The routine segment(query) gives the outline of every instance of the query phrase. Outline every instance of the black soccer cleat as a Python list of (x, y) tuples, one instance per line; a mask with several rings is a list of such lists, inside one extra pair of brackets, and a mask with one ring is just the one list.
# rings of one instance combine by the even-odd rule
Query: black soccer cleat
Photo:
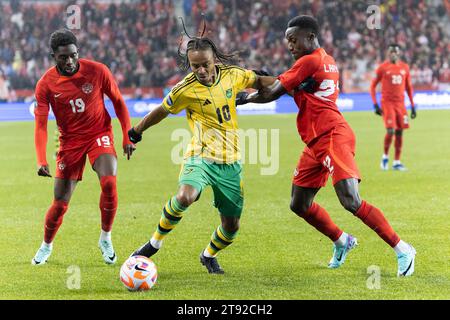
[(224, 271), (220, 266), (216, 258), (215, 257), (209, 258), (210, 257), (205, 257), (202, 252), (200, 255), (200, 261), (207, 269), (210, 274), (224, 274)]
[(131, 254), (131, 256), (144, 256), (149, 258), (158, 252), (159, 249), (153, 247), (150, 241), (148, 241), (148, 242), (141, 246), (141, 247)]

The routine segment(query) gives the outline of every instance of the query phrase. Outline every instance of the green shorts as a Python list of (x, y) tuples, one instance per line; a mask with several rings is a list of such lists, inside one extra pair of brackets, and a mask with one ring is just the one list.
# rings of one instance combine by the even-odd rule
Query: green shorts
[(181, 169), (179, 179), (179, 185), (185, 184), (193, 186), (201, 193), (206, 186), (211, 185), (214, 193), (214, 205), (219, 211), (224, 216), (240, 217), (243, 207), (243, 182), (241, 177), (242, 167), (239, 161), (229, 164), (223, 164), (215, 163), (199, 157), (192, 157), (185, 160)]

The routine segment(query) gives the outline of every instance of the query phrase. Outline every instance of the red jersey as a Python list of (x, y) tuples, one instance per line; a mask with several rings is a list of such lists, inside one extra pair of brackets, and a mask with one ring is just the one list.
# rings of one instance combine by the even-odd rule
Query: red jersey
[[(302, 139), (307, 145), (314, 139), (328, 132), (340, 123), (346, 123), (346, 121), (338, 109), (336, 102), (338, 95), (338, 90), (339, 72), (334, 59), (326, 53), (323, 48), (318, 48), (310, 54), (304, 56), (298, 59), (292, 67), (278, 77), (284, 88), (289, 92), (294, 90), (294, 99), (299, 109), (297, 117), (297, 129)], [(313, 93), (295, 90), (304, 80), (312, 75), (318, 85), (317, 90)]]
[(46, 164), (45, 150), (47, 137), (46, 132), (46, 125), (50, 105), (55, 116), (60, 133), (61, 148), (71, 148), (83, 143), (97, 134), (111, 130), (111, 118), (106, 109), (104, 102), (104, 93), (111, 99), (117, 116), (120, 121), (123, 133), (123, 145), (132, 143), (128, 140), (127, 132), (131, 127), (128, 110), (111, 73), (107, 67), (100, 63), (84, 59), (79, 59), (79, 69), (73, 76), (65, 76), (60, 74), (55, 66), (49, 69), (37, 83), (35, 94), (37, 102), (35, 110), (36, 122), (36, 129), (35, 140), (39, 164)]
[(370, 90), (373, 102), (375, 104), (377, 103), (376, 98), (376, 86), (381, 80), (381, 99), (382, 104), (386, 105), (386, 102), (404, 102), (404, 91), (406, 90), (412, 105), (414, 105), (413, 100), (413, 95), (410, 77), (410, 73), (408, 65), (402, 61), (398, 61), (396, 64), (389, 61), (384, 61), (376, 70), (376, 78), (372, 81)]

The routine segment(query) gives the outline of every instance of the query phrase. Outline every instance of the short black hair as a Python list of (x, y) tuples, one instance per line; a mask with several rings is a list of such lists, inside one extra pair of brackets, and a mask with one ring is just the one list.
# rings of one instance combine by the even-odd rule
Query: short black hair
[(51, 34), (49, 44), (53, 52), (57, 51), (58, 47), (73, 44), (77, 47), (77, 39), (76, 37), (70, 30), (66, 29), (59, 29)]
[(396, 43), (390, 43), (388, 47), (389, 48), (396, 48), (401, 49), (400, 45)]
[(319, 32), (320, 30), (319, 25), (317, 21), (314, 17), (306, 15), (301, 15), (291, 19), (288, 23), (288, 28), (294, 27), (298, 27), (302, 29), (308, 30), (315, 34), (317, 36), (319, 36)]

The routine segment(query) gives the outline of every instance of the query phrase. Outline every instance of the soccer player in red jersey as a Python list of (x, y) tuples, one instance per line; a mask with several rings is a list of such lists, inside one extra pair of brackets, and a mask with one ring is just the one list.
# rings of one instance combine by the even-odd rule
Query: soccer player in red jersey
[[(275, 100), (286, 93), (292, 94), (299, 109), (297, 120), (297, 126), (299, 134), (306, 145), (294, 173), (290, 209), (334, 242), (333, 255), (329, 263), (329, 268), (338, 268), (343, 264), (349, 251), (357, 245), (357, 239), (351, 235), (344, 232), (334, 223), (326, 210), (313, 201), (320, 188), (325, 186), (329, 176), (331, 176), (336, 193), (343, 207), (360, 219), (397, 252), (399, 276), (410, 276), (414, 271), (415, 249), (409, 244), (401, 240), (379, 209), (360, 198), (358, 186), (361, 179), (355, 160), (355, 135), (347, 122), (337, 108), (339, 71), (333, 58), (327, 54), (318, 42), (319, 26), (316, 20), (309, 16), (298, 16), (289, 21), (285, 35), (289, 50), (296, 60), (293, 66), (278, 77), (270, 87), (248, 95), (244, 94), (237, 97), (239, 104), (250, 102), (263, 103)], [(312, 78), (316, 84), (302, 89), (303, 83)]]
[[(388, 170), (388, 166), (389, 160), (388, 156), (391, 143), (395, 133), (395, 156), (392, 167), (394, 170), (405, 171), (406, 169), (400, 160), (403, 136), (403, 130), (409, 128), (408, 116), (404, 101), (404, 94), (405, 88), (411, 103), (411, 117), (413, 120), (416, 116), (416, 111), (413, 99), (413, 91), (410, 78), (410, 74), (408, 65), (400, 60), (400, 47), (396, 44), (390, 44), (388, 51), (389, 59), (381, 64), (376, 71), (376, 75), (371, 84), (370, 91), (374, 105), (375, 113), (383, 116), (384, 124), (387, 131), (384, 141), (384, 152), (380, 165), (382, 170)], [(376, 101), (376, 86), (381, 81), (381, 109)]]
[(105, 107), (103, 95), (105, 94), (112, 100), (116, 114), (121, 124), (123, 135), (123, 150), (129, 159), (135, 149), (134, 145), (129, 141), (127, 133), (131, 126), (128, 110), (111, 73), (105, 65), (78, 57), (77, 39), (71, 31), (64, 29), (53, 32), (50, 38), (50, 45), (56, 66), (49, 69), (37, 83), (35, 94), (37, 102), (35, 109), (35, 142), (39, 176), (51, 177), (46, 156), (47, 132), (47, 124), (50, 105), (55, 116), (60, 134), (60, 147), (57, 155), (54, 188), (54, 199), (45, 216), (44, 239), (31, 264), (44, 265), (52, 252), (53, 240), (61, 224), (77, 182), (81, 180), (87, 156), (100, 181), (101, 191), (100, 201), (101, 221), (101, 232), (99, 244), (104, 261), (109, 264), (114, 264), (117, 259), (111, 240), (111, 230), (117, 207), (117, 190), (116, 185), (117, 161), (110, 116)]

